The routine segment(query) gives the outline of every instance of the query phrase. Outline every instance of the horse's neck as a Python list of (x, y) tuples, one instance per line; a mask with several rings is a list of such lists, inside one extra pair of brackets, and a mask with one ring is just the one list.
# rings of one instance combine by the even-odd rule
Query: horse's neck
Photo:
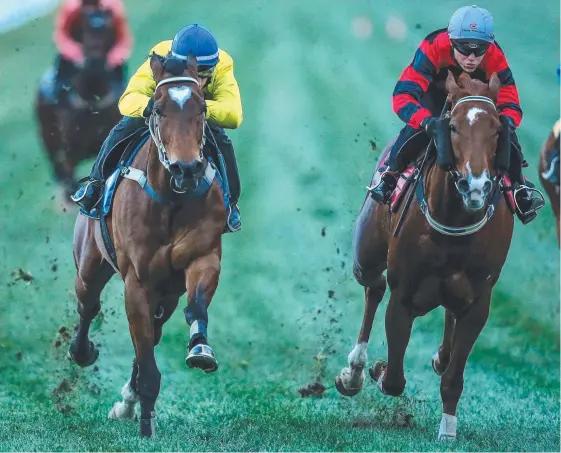
[(449, 173), (441, 170), (434, 163), (428, 170), (425, 175), (425, 197), (427, 202), (430, 215), (438, 222), (449, 226), (459, 227), (471, 224), (483, 218), (483, 212), (477, 212), (471, 213), (465, 210), (461, 196), (457, 191)]

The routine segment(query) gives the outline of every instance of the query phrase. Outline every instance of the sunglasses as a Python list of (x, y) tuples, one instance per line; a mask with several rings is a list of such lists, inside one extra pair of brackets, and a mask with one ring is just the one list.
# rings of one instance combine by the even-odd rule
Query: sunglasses
[(489, 45), (488, 43), (482, 44), (470, 42), (466, 42), (462, 43), (458, 42), (453, 42), (453, 47), (461, 54), (465, 56), (469, 56), (469, 55), (473, 54), (477, 57), (480, 57), (484, 55), (488, 49)]
[(214, 73), (215, 67), (199, 67), (198, 74), (199, 77), (202, 78), (208, 78), (212, 77), (213, 73)]

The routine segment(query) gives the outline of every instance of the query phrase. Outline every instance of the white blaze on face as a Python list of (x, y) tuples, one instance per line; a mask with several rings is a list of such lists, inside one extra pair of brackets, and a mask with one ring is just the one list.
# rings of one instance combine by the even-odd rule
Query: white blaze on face
[(468, 112), (467, 114), (467, 118), (470, 125), (471, 127), (477, 119), (479, 114), (484, 114), (488, 113), (484, 110), (480, 108), (476, 107), (472, 107)]
[(191, 98), (192, 94), (191, 88), (187, 86), (182, 86), (178, 87), (172, 87), (168, 89), (169, 97), (178, 104), (182, 111), (184, 105), (187, 100)]

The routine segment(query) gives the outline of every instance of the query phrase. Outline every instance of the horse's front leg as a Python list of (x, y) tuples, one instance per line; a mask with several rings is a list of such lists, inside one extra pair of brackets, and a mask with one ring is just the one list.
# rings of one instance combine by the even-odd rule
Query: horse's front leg
[(159, 393), (161, 376), (156, 363), (154, 352), (155, 339), (157, 335), (154, 323), (154, 318), (158, 304), (151, 303), (154, 299), (154, 294), (141, 284), (134, 271), (127, 273), (125, 279), (125, 304), (131, 337), (134, 345), (136, 355), (137, 375), (136, 389), (132, 385), (131, 390), (136, 390), (140, 403), (140, 435), (146, 437), (152, 437), (155, 433), (154, 421), (155, 413), (155, 403)]
[[(125, 383), (121, 391), (122, 401), (117, 401), (109, 412), (109, 419), (130, 419), (135, 417), (135, 408), (138, 401), (138, 393), (137, 389), (138, 379), (138, 368), (136, 358), (133, 360), (132, 373), (130, 380)], [(170, 298), (162, 301), (160, 304), (154, 320), (154, 347), (159, 344), (162, 334), (163, 324), (170, 318), (178, 304), (177, 298)]]
[(215, 357), (214, 352), (208, 343), (208, 314), (207, 310), (218, 285), (220, 269), (220, 250), (216, 248), (213, 252), (192, 262), (185, 271), (188, 305), (184, 310), (186, 321), (190, 327), (190, 338), (186, 362), (187, 366), (191, 368), (199, 368), (208, 374), (218, 369), (218, 363)]
[(385, 324), (388, 353), (388, 360), (387, 364), (380, 362), (376, 363), (370, 370), (370, 375), (377, 383), (379, 390), (383, 393), (392, 396), (398, 396), (403, 393), (406, 383), (404, 372), (404, 357), (410, 338), (414, 317), (410, 309), (405, 306), (404, 302), (404, 298), (400, 296), (400, 291), (394, 290), (391, 295), (386, 313)]
[(455, 438), (457, 421), (456, 412), (458, 403), (463, 390), (464, 372), (468, 357), (488, 318), (490, 305), (491, 287), (484, 292), (456, 322), (452, 342), (452, 351), (449, 364), (441, 379), (441, 396), (443, 404), (443, 413), (438, 436), (439, 440)]

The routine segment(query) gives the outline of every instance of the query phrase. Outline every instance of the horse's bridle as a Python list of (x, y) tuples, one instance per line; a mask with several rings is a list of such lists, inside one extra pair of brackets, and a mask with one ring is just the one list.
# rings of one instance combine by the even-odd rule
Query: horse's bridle
[[(147, 192), (150, 197), (159, 202), (171, 206), (179, 206), (187, 199), (205, 194), (211, 187), (217, 173), (216, 167), (207, 161), (205, 164), (205, 170), (197, 187), (191, 192), (178, 190), (173, 183), (173, 175), (170, 180), (170, 187), (177, 195), (173, 198), (169, 198), (158, 193), (148, 182), (147, 172), (130, 167), (130, 162), (121, 169), (121, 173), (124, 178), (134, 180)], [(161, 115), (154, 109), (146, 120), (151, 137), (158, 150), (158, 156), (160, 161), (169, 173), (171, 163), (166, 148), (162, 141), (160, 130), (160, 119)], [(161, 80), (156, 86), (154, 92), (163, 85), (171, 83), (182, 82), (194, 83), (199, 86), (199, 81), (192, 77), (183, 76), (179, 77), (171, 77)], [(206, 129), (208, 125), (203, 111), (203, 130), (201, 143), (199, 153), (201, 160), (204, 159), (203, 149), (206, 141)], [(216, 147), (218, 147), (212, 133), (210, 135)]]
[[(499, 199), (497, 195), (497, 191), (499, 175), (495, 176), (492, 180), (493, 184), (493, 188), (490, 193), (490, 197), (491, 202), (488, 206), (484, 216), (480, 221), (470, 225), (462, 227), (453, 227), (442, 224), (432, 217), (429, 211), (428, 204), (424, 196), (423, 178), (420, 173), (421, 169), (416, 170), (420, 172), (418, 176), (421, 180), (417, 187), (417, 195), (421, 211), (424, 215), (428, 223), (433, 229), (442, 234), (452, 236), (463, 236), (472, 234), (483, 228), (488, 221), (493, 215)], [(483, 96), (466, 96), (457, 101), (448, 115), (452, 115), (455, 109), (461, 104), (467, 102), (483, 102), (492, 105), (496, 112), (496, 105), (490, 98)], [(461, 175), (457, 170), (453, 169), (448, 171), (452, 176), (457, 189), (458, 189), (457, 182)]]
[[(161, 137), (159, 124), (161, 116), (159, 115), (157, 111), (153, 110), (147, 121), (151, 136), (158, 150), (159, 159), (166, 169), (169, 171), (170, 163), (169, 156), (163, 143)], [(157, 84), (154, 93), (162, 86), (171, 83), (181, 82), (194, 83), (199, 87), (200, 85), (198, 80), (192, 77), (184, 76), (179, 77), (171, 77), (163, 79)], [(203, 133), (200, 148), (200, 157), (203, 158), (203, 150), (206, 140), (206, 136), (205, 132), (206, 128), (206, 119), (203, 112)]]

